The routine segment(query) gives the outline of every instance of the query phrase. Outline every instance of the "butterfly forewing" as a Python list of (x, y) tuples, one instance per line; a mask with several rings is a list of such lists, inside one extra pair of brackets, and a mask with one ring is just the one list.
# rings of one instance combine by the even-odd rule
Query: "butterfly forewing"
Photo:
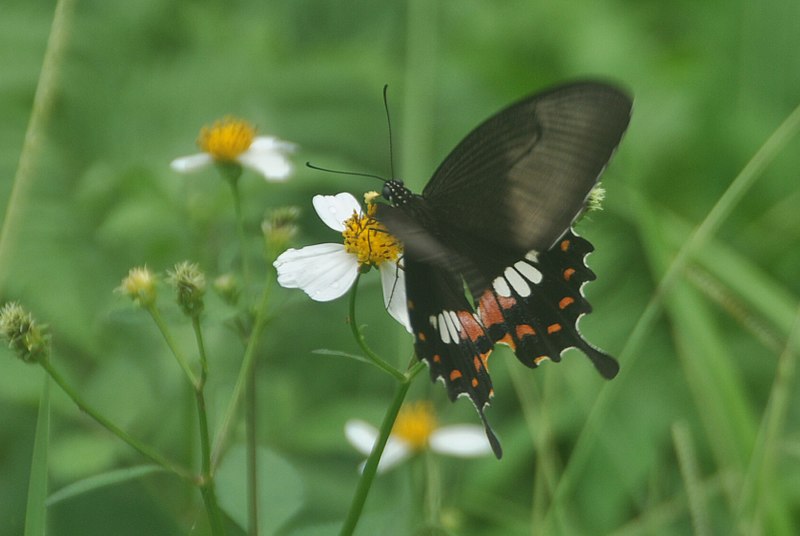
[(488, 119), (469, 134), (446, 158), (423, 191), (423, 195), (442, 221), (448, 222), (466, 236), (479, 237), (522, 254), (530, 250), (545, 251), (562, 235), (582, 209), (586, 198), (619, 142), (629, 122), (632, 102), (625, 93), (610, 85), (593, 82), (582, 82), (556, 88), (521, 100)]

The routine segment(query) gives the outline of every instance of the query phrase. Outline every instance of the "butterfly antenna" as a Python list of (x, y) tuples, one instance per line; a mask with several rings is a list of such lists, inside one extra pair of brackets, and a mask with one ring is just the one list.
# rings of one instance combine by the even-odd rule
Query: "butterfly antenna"
[(391, 177), (395, 179), (395, 172), (393, 156), (393, 148), (392, 131), (390, 115), (388, 103), (388, 84), (385, 84), (383, 88), (383, 97), (386, 116), (388, 130), (389, 150), (390, 163)]
[(338, 174), (367, 177), (377, 179), (383, 182), (387, 182), (387, 179), (377, 175), (359, 172), (339, 170), (329, 169), (331, 168), (325, 168), (314, 165), (309, 162), (306, 162), (306, 166), (312, 169), (320, 171)]

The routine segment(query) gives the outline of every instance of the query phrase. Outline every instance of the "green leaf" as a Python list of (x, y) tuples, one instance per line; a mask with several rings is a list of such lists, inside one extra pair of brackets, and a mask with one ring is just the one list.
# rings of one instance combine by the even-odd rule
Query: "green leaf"
[[(257, 454), (258, 517), (259, 522), (258, 533), (262, 535), (273, 534), (300, 509), (304, 502), (304, 493), (302, 481), (297, 471), (281, 456), (263, 447), (258, 447)], [(216, 474), (216, 488), (220, 506), (243, 529), (247, 528), (248, 520), (246, 484), (247, 476), (246, 450), (244, 445), (235, 445), (226, 455)]]
[(373, 362), (359, 355), (336, 350), (324, 349), (317, 349), (312, 351), (312, 353), (319, 355), (333, 356), (338, 357), (344, 357), (352, 359), (357, 361), (374, 365)]
[(134, 480), (155, 472), (163, 472), (164, 469), (156, 465), (145, 465), (110, 471), (77, 481), (62, 488), (48, 497), (46, 503), (47, 506), (51, 506), (63, 500), (75, 497), (82, 494), (94, 491), (100, 488), (116, 485), (130, 480)]
[(37, 536), (45, 534), (46, 522), (46, 509), (45, 500), (47, 493), (47, 475), (48, 453), (50, 422), (50, 402), (49, 387), (50, 381), (49, 377), (45, 375), (40, 402), (29, 482), (26, 511), (25, 536)]

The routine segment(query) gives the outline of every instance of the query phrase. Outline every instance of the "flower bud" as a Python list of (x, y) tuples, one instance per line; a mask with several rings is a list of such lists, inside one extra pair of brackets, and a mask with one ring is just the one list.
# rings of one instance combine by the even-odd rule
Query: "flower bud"
[(175, 265), (172, 271), (168, 272), (168, 280), (175, 288), (177, 292), (177, 302), (187, 316), (194, 317), (198, 316), (202, 313), (204, 306), (203, 298), (206, 287), (205, 275), (200, 270), (198, 265), (187, 261), (184, 261)]
[(10, 348), (24, 361), (30, 363), (36, 363), (48, 360), (50, 352), (50, 337), (47, 331), (47, 327), (38, 325), (30, 313), (26, 311), (16, 302), (8, 302), (0, 310), (0, 335), (7, 340)]
[(144, 307), (149, 307), (155, 303), (157, 295), (155, 276), (145, 267), (135, 267), (130, 270), (127, 277), (123, 279), (121, 284), (117, 291), (128, 296), (138, 305)]

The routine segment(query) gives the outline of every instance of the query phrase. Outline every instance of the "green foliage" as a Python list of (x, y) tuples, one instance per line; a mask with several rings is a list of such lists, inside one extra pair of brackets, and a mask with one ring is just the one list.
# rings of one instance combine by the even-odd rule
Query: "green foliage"
[[(161, 274), (186, 258), (199, 264), (210, 281), (236, 267), (239, 246), (230, 190), (212, 169), (183, 177), (168, 168), (173, 157), (194, 153), (199, 128), (229, 113), (250, 119), (261, 131), (298, 144), (296, 175), (287, 184), (266, 183), (250, 171), (239, 179), (247, 240), (254, 253), (262, 250), (261, 219), (273, 207), (300, 206), (294, 247), (339, 239), (315, 218), (310, 196), (378, 189), (379, 183), (305, 169), (304, 162), (385, 175), (390, 173), (381, 87), (388, 82), (398, 174), (418, 192), (459, 137), (498, 108), (536, 89), (571, 78), (603, 77), (626, 85), (636, 97), (632, 125), (606, 174), (604, 211), (587, 214), (578, 230), (597, 247), (589, 262), (599, 279), (585, 288), (595, 311), (580, 324), (588, 339), (621, 358), (622, 374), (606, 384), (578, 352), (530, 372), (503, 349), (490, 358), (496, 396), (487, 414), (504, 443), (504, 459), (436, 459), (441, 501), (434, 509), (422, 456), (376, 479), (357, 534), (515, 535), (745, 533), (792, 535), (800, 531), (800, 381), (797, 376), (800, 245), (800, 140), (795, 126), (738, 197), (717, 214), (710, 233), (679, 254), (754, 155), (800, 103), (799, 3), (787, 0), (722, 3), (632, 1), (371, 2), (279, 1), (77, 1), (61, 55), (52, 100), (26, 184), (14, 183), (53, 16), (51, 3), (5, 0), (0, 22), (0, 215), (4, 226), (0, 263), (0, 299), (20, 301), (52, 333), (52, 360), (87, 400), (120, 426), (197, 471), (197, 424), (187, 386), (160, 335), (143, 313), (113, 291), (131, 267), (144, 265)], [(258, 429), (265, 497), (286, 493), (263, 511), (266, 535), (318, 535), (338, 531), (356, 487), (360, 456), (346, 444), (342, 425), (352, 417), (378, 425), (395, 389), (390, 377), (357, 361), (359, 352), (348, 327), (346, 300), (314, 304), (300, 291), (273, 290), (269, 322), (257, 354)], [(36, 414), (41, 397), (40, 373), (3, 353), (0, 380), (0, 535), (22, 534), (26, 499), (84, 482), (47, 509), (47, 534), (208, 534), (197, 490), (162, 472), (141, 471), (143, 458), (85, 417), (63, 393), (51, 390), (47, 486)], [(244, 352), (238, 331), (248, 323), (209, 289), (202, 317), (209, 374), (206, 390), (212, 436), (221, 424)], [(366, 274), (359, 292), (359, 317), (370, 346), (404, 370), (412, 351), (408, 335), (384, 313), (378, 277)], [(244, 477), (237, 449), (224, 457), (217, 493), (227, 512), (229, 534), (240, 534)], [(419, 374), (408, 396), (433, 398), (441, 423), (478, 421), (467, 401), (448, 402), (443, 388)], [(193, 328), (163, 285), (157, 300), (179, 348), (194, 349)], [(255, 302), (257, 287), (251, 282), (239, 299)], [(252, 275), (272, 268), (254, 254)], [(685, 254), (669, 285), (657, 286)]]

